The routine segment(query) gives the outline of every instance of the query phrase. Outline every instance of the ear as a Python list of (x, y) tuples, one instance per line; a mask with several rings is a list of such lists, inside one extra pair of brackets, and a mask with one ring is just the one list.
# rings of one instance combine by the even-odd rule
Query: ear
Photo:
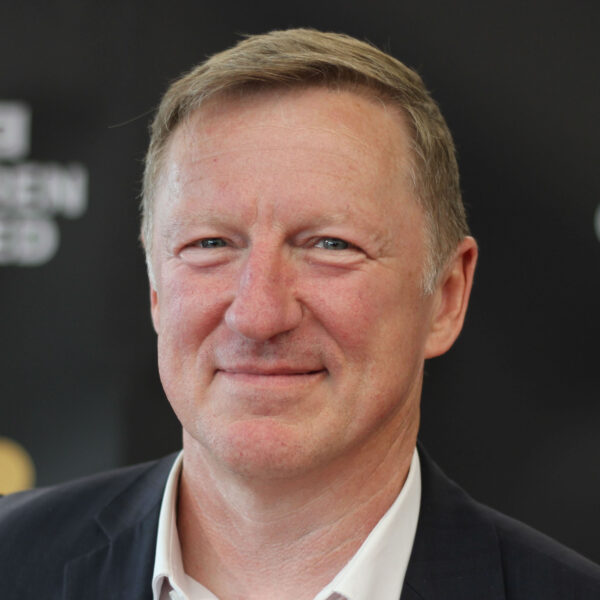
[(150, 287), (150, 295), (151, 315), (154, 328), (158, 335), (160, 328), (159, 302), (158, 293), (154, 287), (151, 282)]
[(441, 277), (436, 288), (432, 305), (432, 313), (431, 328), (425, 347), (425, 358), (431, 358), (443, 354), (452, 346), (459, 334), (463, 325), (473, 281), (478, 252), (476, 241), (472, 237), (468, 236), (461, 241)]

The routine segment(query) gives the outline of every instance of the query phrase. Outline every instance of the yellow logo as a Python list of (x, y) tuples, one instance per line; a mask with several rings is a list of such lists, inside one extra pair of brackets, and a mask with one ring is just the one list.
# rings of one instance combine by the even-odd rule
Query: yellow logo
[(7, 494), (31, 488), (34, 484), (35, 480), (35, 468), (32, 460), (28, 453), (21, 445), (7, 437), (0, 437), (0, 494)]

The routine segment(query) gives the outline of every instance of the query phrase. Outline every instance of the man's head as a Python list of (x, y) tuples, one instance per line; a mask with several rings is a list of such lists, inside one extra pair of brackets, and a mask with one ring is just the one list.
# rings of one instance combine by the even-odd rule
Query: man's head
[[(292, 477), (350, 465), (409, 455), (416, 440), (424, 359), (446, 352), (462, 328), (477, 253), (474, 241), (455, 230), (427, 294), (423, 293), (423, 273), (431, 255), (432, 221), (425, 207), (416, 167), (415, 126), (408, 113), (359, 81), (269, 83), (252, 81), (206, 95), (200, 105), (189, 90), (193, 74), (173, 84), (157, 117), (146, 186), (153, 211), (146, 225), (146, 245), (152, 261), (151, 309), (158, 340), (159, 367), (164, 389), (183, 426), (185, 452), (250, 479)], [(422, 93), (404, 91), (421, 110), (439, 114), (409, 71), (405, 72)], [(178, 109), (178, 120), (169, 109), (178, 86), (184, 87), (191, 107)], [(307, 32), (272, 35), (336, 41), (354, 47), (350, 40)], [(353, 60), (372, 66), (373, 59), (356, 51)], [(250, 59), (257, 77), (268, 67)], [(443, 172), (454, 159), (447, 146), (444, 158)], [(425, 136), (433, 148), (442, 132)], [(433, 156), (422, 162), (434, 173)], [(275, 49), (267, 59), (277, 66)]]
[(154, 120), (144, 175), (142, 237), (146, 250), (151, 280), (154, 276), (152, 268), (152, 231), (154, 198), (162, 175), (166, 148), (173, 132), (208, 100), (220, 97), (232, 97), (262, 90), (284, 89), (318, 86), (334, 89), (348, 89), (375, 99), (403, 114), (409, 131), (411, 148), (410, 160), (413, 191), (425, 214), (428, 251), (423, 269), (423, 289), (431, 294), (437, 278), (459, 242), (469, 233), (460, 192), (459, 177), (452, 137), (435, 101), (431, 98), (418, 74), (397, 60), (369, 44), (341, 34), (325, 33), (307, 29), (297, 29), (252, 36), (230, 49), (213, 56), (173, 83), (165, 95)]

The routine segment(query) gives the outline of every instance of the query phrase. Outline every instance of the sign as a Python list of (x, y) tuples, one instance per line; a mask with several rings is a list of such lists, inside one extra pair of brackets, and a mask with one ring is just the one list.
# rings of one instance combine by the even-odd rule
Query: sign
[(87, 207), (88, 172), (86, 168), (78, 163), (67, 164), (30, 162), (24, 160), (30, 150), (31, 110), (24, 102), (0, 102), (0, 265), (33, 266), (43, 265), (52, 259), (59, 247), (60, 233), (56, 220), (58, 216), (73, 219), (82, 217)]

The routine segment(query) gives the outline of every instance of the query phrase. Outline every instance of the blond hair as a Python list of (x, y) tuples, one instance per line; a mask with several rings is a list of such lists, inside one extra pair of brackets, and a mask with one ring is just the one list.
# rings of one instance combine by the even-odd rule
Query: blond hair
[(298, 86), (314, 86), (345, 87), (367, 94), (399, 109), (404, 116), (411, 134), (411, 166), (415, 197), (424, 210), (426, 222), (427, 263), (424, 267), (423, 284), (425, 292), (432, 293), (438, 276), (458, 244), (469, 232), (460, 190), (458, 169), (452, 136), (437, 105), (428, 92), (420, 76), (401, 62), (370, 44), (343, 34), (321, 32), (310, 29), (291, 29), (247, 37), (232, 48), (214, 55), (172, 83), (163, 97), (152, 124), (149, 148), (146, 156), (142, 198), (142, 227), (141, 236), (146, 252), (151, 280), (153, 276), (150, 262), (153, 202), (165, 158), (167, 143), (175, 129), (209, 98), (238, 91)]

